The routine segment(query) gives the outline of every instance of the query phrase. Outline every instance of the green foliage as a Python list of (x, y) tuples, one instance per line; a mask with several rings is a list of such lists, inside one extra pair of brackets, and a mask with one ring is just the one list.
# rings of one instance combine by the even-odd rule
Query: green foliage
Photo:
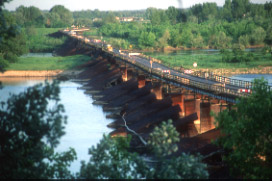
[(272, 143), (271, 131), (272, 127), (272, 116), (271, 112), (272, 106), (272, 93), (268, 88), (268, 82), (263, 80), (254, 80), (252, 94), (246, 98), (241, 98), (235, 106), (235, 108), (230, 111), (225, 110), (216, 117), (218, 128), (222, 131), (222, 136), (217, 140), (217, 144), (224, 147), (225, 149), (231, 151), (225, 156), (225, 160), (231, 165), (232, 174), (235, 175), (243, 176), (243, 178), (260, 179), (272, 179), (272, 159), (271, 155)]
[(176, 130), (172, 123), (172, 120), (168, 120), (168, 122), (163, 122), (161, 125), (161, 127), (155, 127), (154, 131), (150, 134), (150, 139), (148, 142), (148, 143), (156, 154), (157, 156), (161, 156), (163, 157), (169, 155), (170, 155), (178, 150), (178, 148), (176, 144), (180, 139), (179, 138), (179, 134)]
[(264, 43), (264, 40), (266, 36), (266, 31), (261, 27), (257, 27), (259, 28), (254, 29), (251, 34), (250, 38), (251, 40), (251, 44), (259, 45)]
[(152, 148), (156, 156), (152, 164), (147, 164), (142, 157), (141, 157), (136, 153), (132, 153), (128, 151), (131, 138), (129, 135), (127, 138), (117, 137), (112, 138), (104, 135), (103, 138), (97, 146), (90, 149), (89, 153), (91, 156), (89, 163), (82, 162), (79, 178), (106, 179), (179, 179), (191, 179), (208, 178), (208, 173), (206, 170), (206, 165), (201, 162), (201, 158), (199, 155), (195, 156), (184, 154), (178, 157), (168, 158), (170, 154), (177, 151), (177, 147), (176, 142), (179, 141), (179, 135), (172, 124), (173, 123), (169, 119), (168, 123), (163, 122), (161, 128), (156, 127), (150, 136), (152, 137), (148, 143)]
[(17, 57), (28, 51), (28, 50), (25, 43), (25, 36), (24, 36), (16, 25), (13, 17), (10, 13), (6, 11), (2, 11), (1, 6), (0, 9), (0, 58), (1, 56), (0, 65), (0, 71), (1, 71), (5, 70), (8, 64), (6, 63), (15, 62), (17, 59)]
[(47, 81), (44, 86), (41, 84), (29, 88), (24, 92), (17, 95), (13, 95), (5, 102), (1, 102), (0, 113), (0, 178), (37, 178), (53, 178), (57, 177), (62, 178), (72, 177), (67, 168), (75, 158), (75, 153), (73, 149), (63, 153), (54, 153), (54, 149), (59, 143), (60, 138), (64, 133), (64, 128), (63, 124), (66, 123), (66, 117), (63, 115), (64, 109), (63, 105), (59, 104), (59, 94), (60, 90), (57, 82), (53, 82), (51, 86)]
[[(180, 66), (192, 69), (194, 69), (193, 64), (195, 61), (198, 64), (197, 69), (200, 68), (198, 69), (206, 68), (210, 70), (215, 69), (220, 69), (222, 68), (231, 69), (234, 71), (239, 68), (254, 68), (259, 67), (272, 66), (272, 62), (271, 59), (272, 57), (270, 53), (270, 46), (266, 51), (266, 55), (263, 51), (255, 52), (251, 52), (252, 56), (253, 54), (253, 59), (247, 65), (245, 61), (243, 61), (238, 63), (236, 62), (229, 62), (226, 60), (231, 60), (233, 55), (231, 50), (225, 49), (226, 52), (222, 54), (223, 53), (214, 53), (210, 54), (209, 51), (205, 52), (205, 50), (195, 50), (195, 52), (191, 54), (186, 51), (181, 51), (181, 53), (177, 54), (178, 53), (169, 52), (168, 54), (164, 52), (146, 52), (145, 54), (154, 58), (161, 60), (162, 63), (170, 66), (171, 67), (180, 67)], [(228, 51), (229, 55), (229, 57), (228, 55), (225, 61), (224, 57)], [(248, 51), (245, 55), (249, 54), (249, 52)]]
[(220, 52), (222, 55), (222, 62), (233, 63), (241, 62), (245, 62), (247, 64), (249, 62), (253, 62), (253, 61), (258, 59), (259, 58), (255, 57), (253, 53), (250, 52), (246, 53), (238, 44), (238, 46), (234, 46), (234, 47), (231, 51), (224, 49), (223, 48)]
[(160, 127), (156, 127), (150, 135), (150, 140), (149, 138), (148, 144), (151, 148), (155, 154), (155, 158), (157, 159), (157, 162), (148, 174), (148, 177), (155, 179), (201, 179), (208, 178), (208, 173), (206, 170), (206, 164), (201, 163), (201, 156), (197, 155), (197, 156), (190, 155), (183, 153), (180, 156), (168, 158), (166, 157), (178, 151), (178, 147), (176, 143), (180, 141), (179, 135), (172, 123), (172, 120), (168, 120), (168, 122), (163, 122)]
[(27, 46), (31, 52), (51, 52), (61, 46), (67, 39), (65, 36), (57, 38), (51, 37), (49, 35), (57, 32), (61, 29), (57, 28), (40, 28), (28, 27), (24, 29), (23, 29), (26, 35), (27, 39), (26, 44), (28, 45)]
[(246, 14), (249, 10), (250, 3), (249, 0), (232, 0), (231, 6), (232, 10), (232, 14), (234, 19), (242, 19)]
[(102, 23), (105, 24), (119, 23), (119, 22), (115, 17), (112, 12), (108, 12), (108, 13), (104, 18), (103, 16)]
[(2, 55), (0, 55), (0, 72), (2, 72), (8, 67), (9, 63), (8, 61), (4, 59)]
[(147, 167), (141, 158), (135, 153), (131, 153), (127, 151), (130, 141), (131, 137), (125, 138), (120, 137), (114, 138), (104, 135), (102, 140), (97, 144), (96, 149), (94, 146), (88, 150), (91, 156), (90, 160), (87, 164), (83, 161), (81, 166), (80, 173), (80, 178), (97, 179), (140, 179), (146, 177)]
[(270, 25), (267, 30), (266, 36), (265, 39), (265, 43), (271, 46), (272, 46), (272, 25)]
[(181, 153), (181, 155), (175, 158), (161, 160), (161, 162), (157, 163), (155, 169), (151, 170), (153, 180), (154, 179), (208, 179), (209, 176), (207, 170), (207, 165), (202, 163), (201, 162), (201, 156), (197, 155), (196, 156), (190, 155), (183, 153)]
[(56, 28), (63, 28), (69, 26), (69, 27), (71, 26), (73, 22), (73, 18), (72, 14), (68, 9), (61, 5), (55, 5), (55, 6), (51, 8), (49, 12), (46, 16), (46, 25), (47, 27)]
[(164, 47), (168, 46), (168, 42), (170, 39), (170, 34), (168, 30), (166, 30), (162, 36), (163, 37), (159, 38), (158, 43), (158, 47), (164, 48)]
[(18, 62), (11, 64), (10, 65), (7, 69), (8, 70), (67, 70), (75, 68), (78, 66), (83, 64), (90, 60), (90, 57), (85, 55), (73, 55), (75, 56), (57, 57), (59, 56), (53, 57), (42, 57), (36, 58), (38, 57), (20, 57), (18, 61)]
[(224, 32), (221, 31), (219, 32), (214, 35), (212, 35), (209, 41), (209, 46), (215, 48), (219, 49), (224, 48), (229, 48), (231, 45), (231, 38), (227, 36)]
[(15, 13), (16, 19), (17, 24), (24, 27), (31, 26), (40, 27), (44, 27), (45, 22), (44, 17), (44, 15), (41, 10), (36, 7), (32, 6), (28, 7), (24, 7), (22, 5), (17, 8)]
[(148, 47), (152, 47), (154, 46), (156, 37), (154, 33), (150, 32), (142, 32), (140, 36), (138, 41), (139, 45), (139, 47), (143, 48)]

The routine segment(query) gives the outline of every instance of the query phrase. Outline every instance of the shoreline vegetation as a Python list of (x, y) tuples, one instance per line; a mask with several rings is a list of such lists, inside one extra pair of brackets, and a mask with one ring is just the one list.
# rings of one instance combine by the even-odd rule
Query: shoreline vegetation
[(79, 66), (91, 60), (91, 57), (84, 55), (73, 55), (75, 56), (70, 56), (62, 57), (58, 56), (52, 57), (19, 57), (19, 58), (18, 62), (10, 64), (6, 71), (2, 73), (0, 73), (0, 77), (56, 77), (59, 75), (72, 75), (76, 74), (79, 70)]

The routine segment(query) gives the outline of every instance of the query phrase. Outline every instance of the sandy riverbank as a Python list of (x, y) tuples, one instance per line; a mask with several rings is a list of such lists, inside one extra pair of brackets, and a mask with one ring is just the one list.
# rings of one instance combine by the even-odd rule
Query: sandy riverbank
[(52, 70), (34, 71), (28, 70), (24, 71), (20, 70), (9, 70), (2, 73), (0, 73), (0, 78), (3, 77), (56, 77), (61, 75), (64, 76), (72, 76), (76, 75), (82, 71), (76, 70), (68, 70), (70, 71), (64, 70)]
[(11, 70), (7, 71), (3, 72), (5, 73), (0, 73), (0, 77), (55, 77), (64, 71), (62, 70), (50, 70), (46, 71), (48, 70), (42, 71), (28, 71)]

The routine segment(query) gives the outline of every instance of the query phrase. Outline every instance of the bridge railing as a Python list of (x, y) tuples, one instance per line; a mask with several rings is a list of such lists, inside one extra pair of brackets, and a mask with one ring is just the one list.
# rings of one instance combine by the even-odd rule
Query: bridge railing
[(237, 79), (233, 79), (228, 77), (217, 75), (211, 72), (196, 71), (192, 74), (195, 76), (211, 80), (219, 81), (217, 82), (224, 83), (230, 85), (237, 86), (237, 87), (249, 89), (252, 88), (252, 82), (248, 81), (239, 80)]
[(181, 84), (200, 89), (213, 92), (217, 94), (226, 94), (236, 96), (244, 96), (242, 97), (248, 96), (248, 94), (239, 92), (235, 89), (228, 88), (221, 86), (224, 84), (217, 85), (215, 84), (211, 85), (198, 81), (194, 80), (190, 80), (190, 79), (166, 73), (162, 73), (162, 71), (160, 70), (148, 68), (142, 64), (139, 63), (135, 61), (124, 55), (115, 54), (112, 52), (108, 52), (110, 53), (116, 57), (118, 57), (124, 61), (140, 68), (146, 71), (147, 72), (149, 72), (158, 77), (165, 80), (173, 82), (177, 84)]

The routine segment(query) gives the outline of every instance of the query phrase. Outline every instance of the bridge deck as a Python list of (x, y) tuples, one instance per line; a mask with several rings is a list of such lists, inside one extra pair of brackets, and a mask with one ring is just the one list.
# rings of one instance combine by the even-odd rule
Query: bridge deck
[[(89, 39), (85, 38), (81, 36), (71, 36), (66, 32), (62, 32), (73, 38), (75, 38), (89, 46), (102, 49), (101, 50), (105, 53), (115, 58), (120, 61), (125, 62), (136, 68), (140, 69), (148, 73), (155, 78), (164, 80), (171, 84), (189, 89), (199, 93), (201, 93), (217, 98), (225, 100), (231, 102), (235, 103), (237, 97), (243, 97), (248, 96), (250, 92), (252, 87), (252, 83), (247, 81), (243, 81), (217, 75), (210, 72), (196, 72), (193, 74), (188, 74), (170, 68), (164, 65), (157, 62), (152, 62), (152, 66), (149, 57), (142, 55), (131, 55), (127, 53), (122, 53), (117, 49), (113, 48), (113, 50), (109, 51), (103, 48), (102, 42), (98, 43), (93, 42)], [(271, 86), (267, 88), (271, 90)]]

